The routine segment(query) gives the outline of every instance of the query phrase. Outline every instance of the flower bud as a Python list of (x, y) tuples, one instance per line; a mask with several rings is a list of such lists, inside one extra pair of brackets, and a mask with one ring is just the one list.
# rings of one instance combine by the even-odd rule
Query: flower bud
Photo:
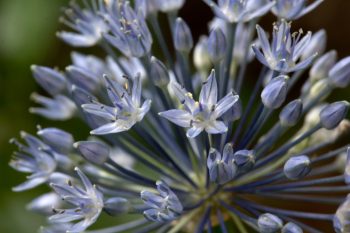
[(264, 105), (268, 108), (275, 109), (279, 108), (283, 103), (285, 100), (287, 93), (287, 81), (288, 77), (286, 76), (281, 75), (271, 80), (263, 90), (261, 94), (262, 101)]
[(322, 54), (325, 51), (327, 40), (326, 30), (322, 29), (320, 30), (314, 34), (312, 36), (308, 44), (308, 46), (306, 46), (302, 53), (301, 60), (304, 60), (318, 53), (318, 54)]
[(297, 99), (287, 104), (280, 113), (279, 116), (280, 122), (282, 126), (295, 126), (301, 117), (303, 105), (301, 100), (299, 99)]
[(303, 233), (303, 231), (299, 226), (294, 223), (290, 222), (289, 222), (282, 228), (281, 233)]
[(211, 61), (209, 56), (207, 44), (208, 38), (205, 36), (201, 36), (199, 39), (199, 40), (194, 49), (193, 57), (193, 61), (196, 68), (201, 71), (207, 71), (211, 66)]
[(55, 193), (53, 192), (49, 192), (51, 193), (47, 193), (40, 196), (31, 201), (26, 207), (28, 210), (41, 214), (47, 215), (51, 215), (52, 213), (52, 208), (53, 206), (58, 207), (63, 203), (60, 202), (62, 202), (61, 198)]
[(330, 83), (336, 87), (343, 88), (347, 87), (349, 85), (350, 81), (350, 56), (341, 60), (337, 63), (333, 67), (329, 72), (329, 77)]
[(59, 72), (53, 69), (47, 67), (32, 65), (31, 68), (34, 77), (37, 83), (44, 89), (53, 96), (58, 94), (64, 90), (66, 86), (66, 81), (64, 76)]
[(347, 150), (346, 160), (345, 173), (344, 171), (345, 182), (346, 184), (350, 184), (350, 148), (349, 146)]
[(258, 219), (258, 228), (260, 233), (276, 233), (280, 231), (283, 225), (283, 224), (282, 220), (278, 217), (274, 215), (269, 213), (265, 213), (265, 214), (260, 215)]
[(296, 156), (292, 157), (288, 160), (287, 161), (284, 166), (284, 173), (287, 178), (291, 180), (295, 180), (300, 179), (306, 176), (310, 171), (310, 160), (307, 156), (303, 155), (299, 155), (301, 156)]
[(328, 74), (330, 70), (334, 65), (336, 63), (337, 57), (337, 52), (334, 50), (331, 51), (325, 54), (316, 60), (312, 67), (311, 67), (309, 75), (310, 75), (311, 80), (315, 81), (318, 80), (328, 77)]
[(349, 108), (349, 103), (346, 101), (339, 101), (328, 105), (321, 110), (320, 115), (320, 121), (323, 127), (327, 129), (333, 129), (337, 127), (340, 123), (345, 118)]
[(210, 33), (207, 44), (208, 48), (208, 52), (213, 63), (216, 63), (223, 59), (225, 55), (227, 47), (226, 42), (227, 44), (226, 39), (224, 34), (220, 28), (213, 29)]
[(242, 114), (242, 104), (240, 99), (238, 99), (233, 105), (222, 117), (223, 118), (225, 122), (232, 122), (237, 120), (240, 119), (240, 118)]
[(350, 232), (350, 195), (349, 193), (345, 200), (338, 208), (333, 218), (333, 225), (334, 229), (337, 233), (341, 233)]
[(232, 163), (232, 161), (233, 149), (231, 144), (226, 144), (226, 145), (223, 152), (223, 156), (215, 149), (211, 148), (209, 152), (207, 161), (207, 165), (209, 172), (210, 180), (219, 184), (224, 184), (233, 179), (237, 171), (237, 167), (236, 164)]
[(187, 53), (192, 49), (193, 45), (193, 40), (192, 35), (190, 29), (186, 23), (181, 18), (177, 18), (175, 26), (174, 39), (174, 43), (176, 50)]
[(71, 150), (73, 146), (74, 140), (73, 136), (69, 133), (65, 131), (61, 130), (57, 128), (46, 128), (44, 129), (40, 129), (37, 133), (43, 140), (46, 143), (52, 147), (59, 152), (66, 153), (67, 153)]
[(104, 209), (108, 214), (113, 216), (116, 215), (126, 213), (130, 210), (131, 206), (128, 200), (124, 198), (116, 197), (112, 198), (111, 198), (104, 202)]
[(151, 70), (150, 70), (152, 78), (157, 86), (162, 87), (168, 85), (170, 79), (168, 70), (164, 64), (161, 61), (154, 57), (152, 57), (151, 60)]
[(155, 0), (155, 3), (158, 9), (159, 9), (163, 12), (172, 12), (177, 11), (184, 5), (185, 1), (186, 0), (166, 0), (168, 1), (160, 0)]
[(108, 160), (109, 156), (109, 151), (110, 153), (108, 146), (101, 142), (93, 141), (82, 141), (74, 143), (74, 146), (80, 153), (85, 159), (94, 164), (102, 164)]
[(139, 11), (141, 11), (142, 14), (145, 18), (149, 16), (149, 15), (156, 14), (158, 10), (156, 2), (156, 0), (136, 0), (135, 3), (135, 9)]
[(254, 166), (255, 162), (255, 152), (252, 150), (239, 150), (233, 155), (234, 161), (234, 162), (237, 166), (239, 170), (239, 171), (243, 171), (243, 172), (251, 170)]

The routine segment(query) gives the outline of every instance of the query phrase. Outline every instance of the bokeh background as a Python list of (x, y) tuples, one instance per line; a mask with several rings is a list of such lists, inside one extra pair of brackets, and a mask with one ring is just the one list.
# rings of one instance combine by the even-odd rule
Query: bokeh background
[[(28, 109), (32, 104), (29, 98), (30, 94), (35, 91), (40, 91), (31, 76), (29, 68), (31, 64), (37, 64), (54, 67), (56, 66), (62, 69), (69, 64), (70, 48), (56, 38), (55, 32), (64, 27), (58, 21), (62, 8), (69, 1), (63, 0), (0, 0), (0, 233), (29, 233), (36, 232), (39, 226), (44, 224), (44, 219), (26, 211), (25, 206), (32, 199), (45, 191), (44, 187), (22, 193), (12, 193), (10, 188), (24, 181), (24, 175), (16, 172), (8, 167), (8, 162), (15, 147), (7, 142), (10, 138), (19, 136), (20, 129), (29, 132), (35, 132), (37, 123), (43, 126), (58, 126), (74, 133), (76, 139), (83, 138), (87, 135), (88, 131), (80, 122), (72, 120), (66, 123), (58, 122), (50, 122), (39, 117), (29, 114)], [(327, 0), (316, 10), (292, 24), (295, 30), (301, 27), (305, 30), (316, 31), (324, 27), (327, 31), (328, 37), (328, 49), (337, 49), (341, 58), (350, 54), (350, 0)], [(199, 0), (188, 0), (185, 7), (181, 12), (181, 16), (191, 25), (195, 39), (202, 33), (206, 33), (207, 29), (206, 23), (211, 17), (211, 11)], [(270, 28), (274, 17), (270, 14), (262, 23), (265, 28)], [(341, 98), (349, 100), (350, 93), (344, 91), (337, 94)], [(248, 83), (255, 80), (247, 80)]]

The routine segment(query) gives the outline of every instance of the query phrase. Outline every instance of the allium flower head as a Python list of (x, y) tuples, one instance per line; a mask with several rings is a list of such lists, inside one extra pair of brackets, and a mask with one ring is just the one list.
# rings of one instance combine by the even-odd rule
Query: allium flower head
[[(349, 192), (350, 176), (350, 123), (347, 119), (350, 105), (347, 99), (328, 102), (327, 97), (338, 88), (350, 88), (350, 57), (338, 60), (336, 51), (326, 52), (326, 34), (323, 29), (314, 34), (291, 33), (291, 22), (315, 8), (322, 1), (315, 1), (306, 7), (306, 1), (232, 0), (205, 1), (213, 10), (215, 15), (208, 32), (196, 41), (189, 25), (177, 15), (185, 0), (128, 1), (124, 0), (83, 0), (84, 8), (73, 2), (64, 22), (77, 32), (71, 33), (63, 32), (58, 35), (73, 46), (99, 46), (105, 53), (101, 57), (72, 52), (72, 63), (63, 71), (42, 66), (32, 66), (34, 78), (47, 94), (33, 94), (32, 99), (43, 106), (31, 108), (31, 112), (53, 120), (65, 120), (74, 117), (86, 122), (91, 134), (76, 141), (72, 133), (54, 127), (38, 128), (37, 136), (21, 133), (26, 145), (12, 139), (18, 147), (9, 165), (17, 171), (30, 174), (26, 182), (15, 187), (13, 191), (22, 191), (46, 184), (54, 191), (39, 196), (27, 206), (29, 210), (48, 216), (48, 226), (42, 227), (40, 232), (51, 233), (74, 232), (109, 233), (124, 232), (170, 232), (259, 232), (263, 233), (342, 232), (350, 232)], [(277, 16), (270, 43), (267, 33), (256, 23), (270, 10)], [(98, 228), (104, 224), (103, 212), (118, 219), (113, 227)], [(250, 62), (255, 58), (263, 64), (258, 74)], [(165, 30), (170, 32), (171, 41), (166, 41)], [(160, 24), (159, 19), (167, 21)]]

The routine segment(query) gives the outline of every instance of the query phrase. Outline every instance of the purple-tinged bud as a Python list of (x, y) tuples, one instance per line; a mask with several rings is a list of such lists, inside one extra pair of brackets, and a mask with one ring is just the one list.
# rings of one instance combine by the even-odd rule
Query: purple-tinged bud
[(66, 87), (66, 81), (64, 76), (59, 72), (53, 69), (47, 67), (32, 65), (31, 68), (34, 77), (37, 83), (46, 91), (53, 96), (58, 94), (62, 92)]
[(295, 156), (288, 159), (284, 166), (284, 173), (287, 178), (291, 180), (297, 180), (302, 178), (306, 176), (310, 171), (311, 170), (310, 165), (310, 159), (307, 157), (309, 156), (301, 155), (299, 156)]
[(176, 50), (187, 53), (192, 49), (193, 45), (193, 40), (190, 28), (189, 27), (183, 19), (179, 18), (177, 18), (175, 26), (174, 39), (174, 43)]
[(343, 59), (336, 63), (333, 67), (329, 72), (329, 79), (331, 84), (336, 87), (343, 88), (347, 87), (349, 85), (350, 81), (350, 56)]
[(226, 53), (227, 45), (226, 39), (224, 34), (220, 28), (215, 28), (217, 29), (213, 29), (210, 33), (207, 44), (208, 48), (208, 52), (213, 63), (216, 63), (223, 59)]
[(261, 94), (262, 101), (265, 106), (266, 107), (272, 109), (276, 109), (280, 107), (283, 103), (285, 100), (287, 93), (287, 82), (288, 76), (283, 76), (283, 75), (275, 78), (271, 80), (263, 90)]
[(325, 50), (326, 49), (327, 37), (326, 31), (323, 29), (320, 30), (314, 34), (312, 36), (309, 42), (308, 46), (306, 46), (302, 53), (301, 60), (304, 60), (314, 55), (315, 54), (322, 54)]
[(120, 214), (126, 213), (130, 210), (131, 206), (129, 201), (127, 199), (118, 197), (113, 197), (115, 198), (111, 198), (104, 202), (104, 209), (107, 214), (114, 216)]
[(233, 105), (222, 117), (223, 118), (225, 122), (232, 122), (237, 120), (241, 118), (242, 112), (242, 104), (240, 99), (238, 99)]
[(233, 156), (234, 162), (237, 166), (239, 170), (239, 171), (243, 172), (251, 170), (254, 167), (255, 163), (255, 152), (252, 150), (240, 150), (236, 152), (235, 152)]
[(168, 85), (170, 78), (168, 69), (166, 67), (161, 61), (154, 57), (152, 57), (151, 60), (151, 74), (152, 78), (154, 81), (155, 85), (159, 86), (160, 87), (164, 87), (167, 85)]
[(330, 70), (334, 65), (336, 63), (337, 57), (337, 52), (334, 50), (332, 50), (317, 59), (313, 65), (310, 70), (310, 78), (313, 80), (319, 80), (328, 77), (328, 74)]
[(281, 231), (281, 233), (303, 233), (303, 231), (299, 226), (294, 223), (290, 222), (289, 222), (284, 226), (283, 227)]
[(324, 129), (333, 129), (337, 127), (341, 122), (341, 121), (345, 119), (347, 113), (349, 108), (349, 103), (346, 101), (339, 101), (328, 105), (321, 110), (320, 115), (320, 121)]
[(59, 152), (66, 153), (68, 153), (73, 147), (74, 140), (73, 136), (69, 133), (60, 129), (56, 128), (43, 128), (45, 129), (40, 129), (37, 133), (43, 140), (46, 143), (52, 147)]
[(300, 119), (302, 115), (302, 111), (303, 107), (302, 101), (299, 99), (297, 99), (287, 104), (282, 110), (279, 115), (280, 122), (282, 126), (288, 126), (288, 127), (296, 125), (297, 123)]
[(94, 164), (98, 164), (100, 165), (104, 163), (108, 160), (110, 152), (110, 150), (108, 146), (101, 142), (95, 141), (82, 141), (74, 143), (74, 146), (86, 160)]
[(279, 232), (282, 228), (283, 227), (283, 223), (281, 219), (275, 215), (269, 213), (265, 213), (265, 214), (260, 215), (258, 219), (258, 228), (260, 233), (275, 233)]

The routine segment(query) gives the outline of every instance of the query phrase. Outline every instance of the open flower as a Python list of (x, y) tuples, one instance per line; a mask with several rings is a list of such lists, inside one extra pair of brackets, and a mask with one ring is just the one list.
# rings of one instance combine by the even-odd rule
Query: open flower
[(221, 134), (227, 132), (227, 126), (219, 118), (232, 107), (239, 97), (231, 92), (224, 97), (219, 101), (217, 101), (218, 95), (218, 90), (215, 75), (215, 71), (213, 70), (205, 83), (203, 83), (198, 102), (193, 99), (192, 94), (188, 92), (176, 82), (172, 83), (171, 89), (172, 88), (176, 96), (183, 105), (184, 109), (174, 109), (159, 113), (159, 115), (182, 127), (190, 128), (187, 132), (187, 137), (192, 138), (196, 137), (204, 130), (210, 134)]
[(141, 105), (141, 80), (139, 75), (132, 80), (127, 79), (127, 83), (124, 87), (117, 82), (112, 80), (105, 76), (106, 84), (109, 97), (114, 106), (112, 107), (96, 102), (89, 104), (83, 104), (82, 107), (86, 112), (99, 116), (111, 122), (103, 125), (98, 128), (91, 131), (91, 134), (106, 134), (117, 133), (129, 130), (133, 125), (142, 120), (146, 113), (150, 110), (151, 100), (147, 100)]
[(94, 45), (98, 43), (101, 39), (104, 33), (108, 32), (109, 28), (102, 18), (97, 14), (97, 10), (92, 7), (88, 9), (81, 9), (75, 2), (71, 2), (70, 8), (65, 10), (66, 18), (61, 18), (61, 21), (74, 30), (76, 32), (68, 32), (64, 31), (57, 33), (57, 36), (67, 43), (73, 46), (78, 47), (89, 47)]
[(64, 184), (55, 183), (51, 184), (52, 187), (63, 200), (67, 202), (76, 207), (77, 208), (71, 209), (52, 209), (55, 214), (48, 219), (55, 223), (69, 223), (73, 221), (79, 221), (70, 227), (66, 232), (70, 232), (74, 233), (83, 231), (87, 228), (94, 223), (99, 216), (102, 210), (103, 206), (103, 196), (90, 181), (79, 168), (75, 168), (76, 171), (81, 180), (83, 185), (83, 189), (80, 187), (75, 185), (69, 180), (68, 183)]
[(265, 0), (219, 0), (217, 4), (211, 0), (202, 0), (206, 3), (212, 8), (217, 17), (221, 18), (231, 23), (236, 22), (246, 22), (261, 16), (267, 13), (276, 2)]
[(261, 46), (261, 50), (255, 45), (252, 46), (255, 53), (257, 59), (263, 64), (273, 70), (285, 73), (293, 72), (307, 68), (313, 61), (317, 53), (316, 53), (309, 57), (304, 60), (299, 61), (304, 51), (309, 45), (311, 37), (311, 32), (309, 32), (304, 36), (302, 38), (302, 31), (299, 31), (299, 33), (291, 33), (291, 24), (284, 20), (282, 20), (278, 25), (274, 25), (273, 32), (273, 36), (271, 46), (266, 33), (261, 27), (257, 25), (257, 30), (259, 39)]

